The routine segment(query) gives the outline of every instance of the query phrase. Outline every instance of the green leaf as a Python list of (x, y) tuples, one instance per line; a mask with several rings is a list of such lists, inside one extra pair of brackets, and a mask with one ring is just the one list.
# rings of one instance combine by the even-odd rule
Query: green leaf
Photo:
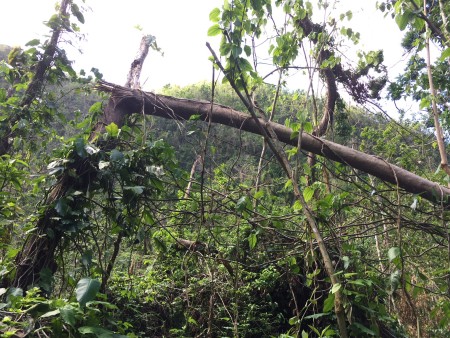
[(253, 71), (253, 67), (247, 59), (243, 58), (239, 58), (239, 64), (241, 68), (242, 71), (246, 72)]
[(251, 0), (251, 4), (254, 10), (259, 11), (263, 10), (262, 9), (263, 4), (261, 0)]
[(236, 205), (236, 209), (239, 211), (241, 211), (245, 210), (248, 200), (247, 196), (243, 196), (237, 201)]
[(391, 292), (393, 292), (397, 289), (400, 284), (400, 279), (401, 275), (400, 271), (396, 270), (390, 275), (389, 280), (390, 286), (391, 288)]
[(67, 204), (67, 200), (64, 198), (60, 198), (56, 203), (55, 205), (55, 209), (59, 215), (64, 217), (67, 214), (70, 209), (69, 205)]
[(71, 5), (71, 10), (73, 15), (77, 18), (80, 23), (84, 24), (85, 22), (84, 17), (83, 15), (79, 9), (78, 5), (77, 5), (73, 3)]
[(289, 178), (289, 180), (287, 180), (284, 186), (284, 190), (285, 189), (292, 187), (292, 182)]
[(74, 142), (75, 150), (79, 157), (84, 158), (88, 155), (87, 154), (85, 147), (85, 142), (83, 138), (77, 138)]
[(94, 299), (100, 288), (101, 284), (98, 280), (87, 277), (83, 278), (78, 282), (75, 290), (76, 294), (76, 298), (79, 303), (81, 307), (85, 307), (87, 302), (88, 302)]
[(208, 29), (207, 35), (210, 36), (214, 36), (219, 35), (222, 31), (222, 30), (218, 24), (216, 24), (212, 26)]
[(315, 189), (311, 186), (309, 186), (305, 188), (303, 192), (303, 196), (306, 202), (309, 202), (312, 198), (314, 195)]
[(348, 283), (361, 286), (366, 286), (366, 284), (365, 280), (361, 279), (358, 279), (354, 280), (349, 280)]
[(263, 190), (259, 190), (254, 194), (253, 198), (255, 199), (259, 199), (264, 196), (264, 192)]
[(298, 322), (298, 318), (296, 317), (291, 317), (289, 320), (289, 324), (292, 326), (296, 325)]
[(143, 218), (145, 222), (149, 225), (153, 225), (155, 222), (153, 216), (150, 212), (151, 211), (145, 210), (143, 213)]
[(450, 48), (448, 48), (444, 50), (441, 55), (440, 60), (440, 61), (444, 61), (446, 58), (450, 57)]
[(350, 258), (348, 256), (344, 256), (343, 255), (342, 260), (344, 263), (344, 269), (347, 269), (349, 267), (350, 263)]
[(58, 309), (51, 311), (46, 313), (39, 317), (42, 318), (46, 318), (55, 316), (59, 314), (60, 314), (60, 310)]
[(194, 120), (199, 120), (201, 116), (200, 114), (193, 114), (195, 115), (191, 115), (189, 119), (189, 120), (196, 121)]
[(294, 211), (298, 211), (302, 210), (302, 203), (301, 205), (300, 201), (296, 200), (294, 203), (293, 207)]
[(431, 104), (430, 97), (427, 96), (427, 97), (422, 98), (420, 102), (419, 107), (421, 109), (423, 109), (430, 106)]
[(75, 308), (73, 306), (69, 305), (65, 305), (65, 306), (59, 309), (61, 316), (65, 323), (73, 327), (75, 326), (76, 322), (75, 312)]
[(250, 56), (251, 54), (251, 47), (247, 45), (244, 46), (244, 51), (247, 56)]
[(248, 238), (249, 245), (250, 249), (252, 249), (256, 246), (257, 242), (257, 237), (256, 233), (251, 233)]
[(303, 126), (303, 130), (307, 133), (312, 133), (313, 131), (313, 126), (311, 122), (309, 121), (305, 121), (307, 122), (304, 122)]
[(399, 257), (400, 253), (400, 248), (398, 247), (393, 247), (389, 249), (388, 253), (388, 257), (390, 262)]
[(78, 328), (79, 333), (83, 334), (92, 334), (99, 338), (128, 338), (128, 336), (117, 334), (116, 334), (112, 331), (100, 327), (88, 326), (84, 326)]
[(27, 309), (25, 312), (35, 318), (41, 314), (43, 313), (47, 313), (50, 309), (50, 306), (48, 302), (42, 302), (34, 305)]
[(326, 313), (331, 312), (334, 307), (335, 294), (331, 292), (325, 300), (323, 306), (323, 312)]
[(114, 162), (122, 163), (124, 160), (124, 154), (118, 150), (117, 149), (113, 149), (111, 152), (110, 156), (110, 160)]
[(113, 137), (117, 137), (119, 133), (119, 129), (117, 125), (113, 122), (112, 123), (105, 127), (105, 129), (109, 135)]
[(97, 102), (93, 104), (89, 109), (89, 113), (97, 113), (102, 112), (103, 108), (102, 102)]
[(159, 251), (164, 252), (168, 251), (167, 250), (167, 246), (166, 243), (159, 238), (155, 236), (153, 236), (153, 238), (155, 245)]
[(411, 17), (411, 13), (409, 12), (404, 12), (406, 13), (396, 15), (395, 18), (395, 20), (397, 24), (401, 31), (403, 31), (406, 27), (409, 22)]
[(360, 331), (364, 333), (372, 336), (376, 336), (377, 335), (376, 332), (373, 331), (361, 324), (356, 322), (355, 321), (352, 325), (359, 329)]
[(341, 289), (342, 286), (341, 283), (337, 283), (335, 284), (334, 284), (331, 290), (332, 295), (333, 294), (337, 292)]
[(232, 45), (230, 43), (224, 42), (222, 43), (221, 44), (219, 50), (221, 55), (226, 56), (228, 56), (231, 51), (231, 49)]
[(352, 12), (353, 11), (348, 10), (350, 11), (348, 11), (344, 14), (346, 15), (348, 20), (351, 20), (353, 15)]
[(84, 252), (81, 257), (81, 263), (87, 268), (89, 268), (92, 263), (92, 259), (93, 255), (92, 250), (88, 250)]
[(38, 39), (34, 39), (26, 43), (26, 46), (30, 46), (31, 47), (36, 46), (40, 44), (40, 40)]
[(220, 10), (219, 8), (215, 8), (210, 12), (209, 17), (210, 21), (215, 22), (219, 22), (220, 20)]
[(329, 315), (329, 313), (316, 313), (318, 314), (308, 315), (310, 316), (305, 316), (304, 319), (317, 319), (321, 317)]

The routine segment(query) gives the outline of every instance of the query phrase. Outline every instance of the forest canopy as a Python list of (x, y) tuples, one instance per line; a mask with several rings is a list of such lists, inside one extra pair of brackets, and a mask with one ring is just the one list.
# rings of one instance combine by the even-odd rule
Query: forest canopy
[[(328, 9), (332, 2), (291, 0), (226, 0), (221, 7), (210, 9), (208, 35), (221, 39), (218, 49), (206, 44), (210, 52), (211, 80), (186, 86), (167, 85), (157, 92), (144, 92), (141, 87), (141, 72), (147, 55), (162, 52), (154, 36), (144, 34), (123, 85), (107, 82), (98, 65), (92, 65), (91, 77), (75, 69), (63, 46), (83, 32), (85, 0), (61, 0), (46, 24), (51, 31), (50, 36), (32, 40), (24, 47), (0, 46), (0, 321), (1, 337), (273, 337), (447, 337), (450, 325), (450, 229), (448, 224), (450, 187), (448, 158), (450, 34), (450, 2), (422, 0), (394, 0), (373, 2), (379, 15), (394, 21), (404, 36), (401, 46), (407, 59), (403, 73), (392, 79), (384, 62), (384, 50), (362, 51), (349, 57), (346, 45), (359, 43), (359, 33), (352, 26), (352, 7), (335, 17)], [(403, 99), (415, 102), (413, 114), (383, 110), (382, 99), (395, 108)], [(297, 75), (308, 79), (308, 86), (294, 89), (288, 82)], [(438, 49), (438, 58), (432, 58), (430, 48)]]

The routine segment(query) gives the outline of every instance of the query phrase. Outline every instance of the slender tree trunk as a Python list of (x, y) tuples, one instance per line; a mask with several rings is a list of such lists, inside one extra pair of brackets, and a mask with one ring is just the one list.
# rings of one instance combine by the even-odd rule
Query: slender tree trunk
[(192, 187), (192, 185), (194, 181), (194, 177), (198, 166), (203, 164), (203, 160), (201, 155), (197, 155), (197, 156), (191, 168), (190, 176), (188, 184), (185, 191), (184, 197), (185, 199), (189, 197)]
[[(344, 299), (340, 287), (340, 283), (338, 278), (335, 274), (334, 268), (326, 246), (313, 214), (312, 213), (299, 188), (297, 177), (287, 158), (286, 154), (280, 145), (277, 136), (271, 126), (269, 121), (262, 120), (257, 117), (256, 112), (257, 108), (252, 101), (249, 94), (245, 90), (246, 98), (240, 91), (232, 79), (228, 77), (230, 84), (249, 112), (252, 120), (256, 123), (257, 128), (264, 137), (268, 145), (272, 151), (291, 182), (296, 200), (300, 202), (308, 224), (318, 245), (320, 253), (322, 257), (326, 272), (331, 282), (335, 294), (334, 307), (340, 334), (342, 338), (348, 337), (344, 306)], [(217, 64), (224, 74), (227, 74), (216, 55), (209, 45), (207, 44)], [(301, 149), (301, 138), (299, 138), (297, 147)]]
[[(430, 48), (429, 43), (430, 39), (428, 35), (429, 27), (426, 23), (426, 37), (425, 41), (426, 55), (427, 71), (429, 83), (429, 90), (431, 95), (432, 107), (432, 113), (434, 121), (436, 136), (439, 152), (441, 159), (441, 168), (445, 171), (447, 175), (450, 175), (450, 170), (447, 157), (446, 150), (444, 142), (444, 137), (441, 125), (439, 119), (439, 113), (438, 108), (436, 102), (436, 97), (437, 93), (435, 89), (432, 74), (431, 63)], [(425, 16), (427, 15), (427, 1), (424, 1), (424, 7), (423, 11)]]

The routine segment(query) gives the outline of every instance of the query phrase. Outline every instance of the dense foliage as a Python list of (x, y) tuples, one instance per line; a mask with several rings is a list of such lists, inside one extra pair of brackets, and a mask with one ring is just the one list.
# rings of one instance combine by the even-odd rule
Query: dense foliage
[[(95, 67), (91, 78), (75, 72), (60, 45), (60, 35), (73, 39), (84, 22), (83, 2), (63, 0), (47, 24), (52, 39), (31, 41), (25, 49), (0, 46), (0, 122), (0, 278), (0, 332), (2, 337), (347, 337), (447, 337), (450, 324), (450, 237), (447, 200), (437, 204), (344, 164), (301, 150), (301, 134), (306, 132), (373, 155), (443, 185), (449, 181), (446, 166), (448, 118), (449, 5), (441, 1), (389, 1), (379, 4), (381, 12), (389, 13), (406, 34), (403, 44), (411, 57), (402, 76), (389, 80), (388, 97), (394, 100), (409, 96), (421, 103), (415, 116), (402, 115), (397, 120), (367, 109), (384, 94), (383, 89), (388, 82), (381, 51), (361, 52), (355, 64), (344, 63), (340, 56), (341, 41), (358, 42), (359, 35), (345, 26), (352, 17), (351, 8), (339, 17), (316, 22), (316, 13), (327, 10), (327, 2), (251, 0), (225, 1), (222, 8), (211, 9), (209, 35), (221, 35), (220, 58), (213, 51), (211, 60), (222, 75), (222, 84), (205, 82), (183, 87), (168, 85), (161, 90), (163, 95), (211, 101), (248, 113), (249, 119), (260, 117), (292, 128), (292, 138), (299, 137), (298, 147), (283, 145), (270, 136), (263, 137), (193, 118), (189, 121), (163, 120), (139, 112), (113, 121), (108, 119), (120, 104), (95, 91), (95, 80), (102, 76)], [(304, 90), (287, 88), (286, 79), (304, 68), (311, 85)], [(432, 39), (440, 49), (442, 57), (430, 66), (421, 54)], [(318, 80), (325, 84), (324, 94), (313, 91)], [(272, 69), (260, 66), (269, 54)], [(355, 103), (344, 104), (343, 89)], [(445, 137), (436, 139), (435, 131), (441, 127)], [(265, 82), (276, 74), (276, 85)]]

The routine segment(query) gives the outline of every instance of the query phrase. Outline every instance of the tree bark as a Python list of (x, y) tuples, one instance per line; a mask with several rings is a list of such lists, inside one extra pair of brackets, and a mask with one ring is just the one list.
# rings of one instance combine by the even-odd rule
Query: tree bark
[[(132, 114), (144, 110), (145, 114), (178, 120), (188, 120), (193, 116), (198, 116), (199, 120), (206, 121), (210, 118), (212, 122), (243, 130), (260, 135), (262, 134), (255, 121), (250, 115), (219, 104), (214, 104), (211, 110), (211, 102), (178, 98), (133, 90), (117, 85), (101, 81), (97, 87), (100, 91), (112, 93), (111, 102), (115, 105), (115, 114)], [(407, 192), (418, 195), (434, 203), (441, 203), (446, 207), (450, 206), (450, 189), (431, 181), (390, 163), (379, 157), (361, 152), (327, 140), (319, 138), (307, 133), (303, 132), (301, 145), (302, 149), (324, 157), (330, 160), (345, 164), (353, 168), (374, 176), (385, 182), (397, 185)], [(279, 141), (294, 146), (298, 146), (298, 137), (292, 138), (292, 130), (280, 124), (265, 121), (260, 118), (259, 123), (266, 128), (270, 125)]]

